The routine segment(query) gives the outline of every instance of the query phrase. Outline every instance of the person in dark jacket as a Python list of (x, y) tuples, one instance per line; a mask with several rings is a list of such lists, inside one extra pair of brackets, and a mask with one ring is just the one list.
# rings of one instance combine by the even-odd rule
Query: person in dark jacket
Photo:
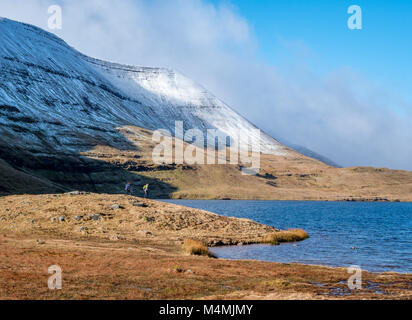
[(131, 183), (128, 181), (125, 186), (125, 192), (128, 194), (132, 193), (131, 192)]

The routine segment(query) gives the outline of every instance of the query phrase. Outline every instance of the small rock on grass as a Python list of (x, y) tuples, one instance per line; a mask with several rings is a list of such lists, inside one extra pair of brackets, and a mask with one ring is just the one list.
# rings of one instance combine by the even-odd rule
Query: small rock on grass
[(151, 236), (153, 235), (152, 232), (145, 230), (140, 230), (139, 229), (138, 234), (146, 236)]
[(101, 219), (101, 215), (99, 214), (93, 214), (89, 216), (90, 220), (92, 220), (96, 221)]
[(61, 217), (58, 217), (59, 222), (64, 222), (65, 221), (65, 217), (63, 216), (59, 216)]
[(172, 271), (178, 273), (182, 273), (184, 271), (181, 267), (177, 266), (173, 266)]
[(134, 201), (133, 206), (138, 207), (146, 207), (148, 206), (144, 203), (140, 202), (135, 202)]
[(115, 234), (116, 235), (111, 235), (110, 238), (110, 240), (115, 241), (121, 240), (125, 240), (126, 239), (122, 236)]
[(155, 218), (153, 217), (149, 217), (145, 216), (144, 219), (146, 222), (154, 222), (155, 220)]
[(38, 238), (37, 243), (41, 245), (46, 243), (45, 242), (45, 241), (40, 239), (39, 240)]
[(67, 194), (72, 196), (75, 195), (80, 195), (80, 191), (71, 191), (73, 192), (68, 192)]
[(80, 191), (70, 191), (72, 192), (68, 192), (65, 194), (73, 196), (78, 195), (83, 195), (90, 194), (90, 192)]

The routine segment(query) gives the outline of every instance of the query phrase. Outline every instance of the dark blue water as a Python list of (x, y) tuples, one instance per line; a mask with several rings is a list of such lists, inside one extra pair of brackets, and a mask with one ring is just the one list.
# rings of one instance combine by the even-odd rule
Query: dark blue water
[(167, 200), (169, 202), (210, 211), (227, 216), (231, 216), (251, 219), (261, 223), (283, 229), (294, 228), (302, 228), (309, 233), (310, 239), (295, 244), (282, 244), (278, 246), (264, 245), (237, 246), (221, 247), (211, 249), (218, 257), (232, 259), (252, 259), (290, 263), (295, 262), (299, 263), (346, 267), (352, 265), (359, 265), (362, 269), (376, 272), (391, 271), (412, 273), (412, 203), (377, 203), (355, 202), (315, 202), (293, 201), (235, 201), (201, 200)]

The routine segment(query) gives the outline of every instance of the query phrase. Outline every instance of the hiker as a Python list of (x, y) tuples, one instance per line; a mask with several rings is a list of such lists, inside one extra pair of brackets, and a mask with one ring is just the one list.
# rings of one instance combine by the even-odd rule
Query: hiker
[(125, 186), (125, 190), (127, 194), (130, 194), (131, 192), (131, 183), (128, 181)]
[(148, 197), (148, 192), (149, 184), (145, 184), (143, 187), (144, 194), (144, 198)]

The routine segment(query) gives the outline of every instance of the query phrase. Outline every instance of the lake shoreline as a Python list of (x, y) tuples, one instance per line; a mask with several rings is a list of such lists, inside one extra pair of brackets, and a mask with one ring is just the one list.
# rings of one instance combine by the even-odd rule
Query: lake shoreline
[[(411, 276), (402, 274), (362, 272), (364, 286), (363, 290), (349, 290), (346, 282), (349, 276), (346, 269), (290, 263), (219, 259), (187, 254), (182, 248), (183, 240), (195, 238), (199, 240), (226, 238), (222, 234), (237, 235), (238, 239), (253, 239), (258, 231), (262, 235), (273, 232), (273, 228), (247, 219), (225, 217), (201, 210), (128, 196), (74, 193), (65, 195), (15, 196), (0, 198), (0, 299), (408, 299), (412, 299)], [(60, 266), (63, 273), (63, 290), (49, 290), (47, 286), (47, 268), (52, 265)]]
[(402, 273), (412, 273), (412, 267), (410, 258), (412, 243), (412, 205), (408, 203), (331, 202), (327, 201), (271, 201), (249, 200), (242, 201), (200, 200), (165, 200), (168, 202), (211, 211), (227, 216), (234, 216), (240, 218), (247, 218), (267, 225), (276, 226), (282, 229), (297, 227), (306, 230), (311, 238), (300, 243), (283, 245), (278, 247), (258, 246), (252, 245), (247, 248), (234, 246), (230, 247), (220, 247), (213, 251), (220, 257), (231, 259), (253, 259), (286, 263), (295, 262), (307, 264), (327, 265), (333, 267), (359, 265), (363, 268), (375, 272), (396, 271)]
[[(258, 259), (242, 259), (221, 257), (213, 251), (212, 252), (217, 260), (218, 259), (233, 261), (254, 261), (270, 263), (285, 264), (295, 264), (309, 266), (325, 268), (338, 269), (343, 269), (347, 271), (348, 267), (340, 266), (335, 266), (324, 264), (313, 264), (309, 263), (291, 262), (274, 261), (270, 260)], [(412, 276), (412, 272), (387, 271), (375, 271), (366, 269), (362, 269), (362, 271), (372, 274), (380, 275), (385, 274), (395, 274), (399, 275)], [(271, 244), (263, 243), (255, 243), (246, 245), (244, 246), (271, 246)], [(208, 247), (212, 249), (227, 247), (232, 247), (234, 248), (238, 246), (232, 245), (223, 245), (216, 247)], [(412, 282), (412, 277), (411, 280)]]

